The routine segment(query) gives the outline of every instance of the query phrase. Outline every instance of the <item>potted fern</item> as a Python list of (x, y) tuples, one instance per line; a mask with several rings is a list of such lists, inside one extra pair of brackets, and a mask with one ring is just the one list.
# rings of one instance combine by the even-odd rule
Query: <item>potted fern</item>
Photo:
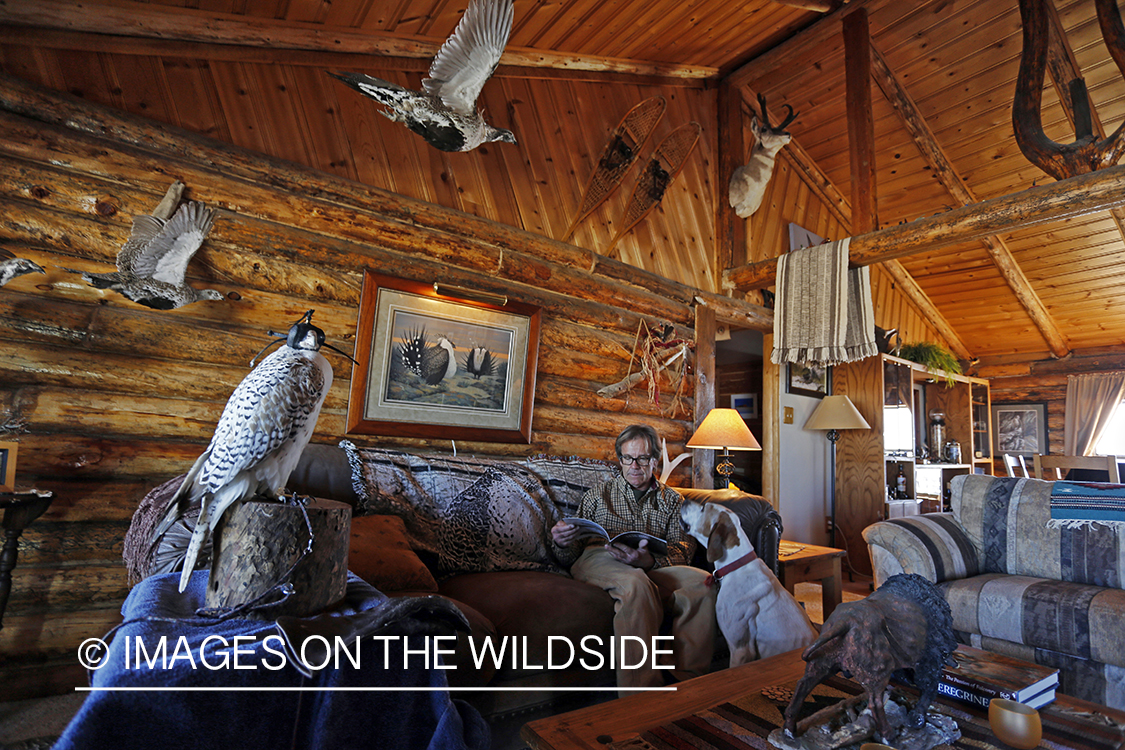
[(932, 374), (945, 380), (947, 386), (951, 387), (956, 383), (950, 373), (962, 374), (962, 369), (960, 363), (950, 351), (942, 345), (927, 341), (920, 341), (903, 344), (899, 356), (922, 365)]

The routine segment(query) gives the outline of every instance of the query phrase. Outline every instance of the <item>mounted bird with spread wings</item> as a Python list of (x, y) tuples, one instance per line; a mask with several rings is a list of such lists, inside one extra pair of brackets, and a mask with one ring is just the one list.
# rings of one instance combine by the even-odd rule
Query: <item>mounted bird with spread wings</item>
[(329, 73), (341, 81), (385, 106), (382, 114), (393, 121), (404, 124), (436, 148), (450, 152), (467, 152), (485, 143), (498, 141), (516, 143), (514, 135), (510, 130), (495, 127), (486, 122), (476, 103), (479, 94), (499, 63), (511, 31), (514, 13), (513, 0), (471, 0), (461, 20), (432, 61), (427, 78), (423, 79), (421, 93), (384, 80), (360, 73)]
[[(313, 325), (311, 309), (285, 334), (271, 334), (285, 339), (285, 345), (268, 356), (241, 381), (228, 400), (209, 445), (189, 471), (152, 538), (160, 539), (196, 502), (200, 510), (184, 554), (180, 590), (184, 591), (202, 547), (232, 505), (260, 495), (283, 497), (286, 483), (311, 437), (333, 377), (332, 368), (319, 350), (326, 345), (324, 331)], [(178, 561), (178, 554), (162, 564), (162, 571), (174, 570)]]
[(131, 235), (119, 251), (116, 258), (117, 272), (91, 273), (64, 268), (68, 272), (82, 274), (84, 280), (95, 288), (117, 291), (133, 301), (154, 309), (169, 310), (202, 300), (223, 300), (225, 295), (214, 289), (199, 290), (187, 284), (185, 278), (187, 266), (208, 235), (215, 218), (215, 211), (199, 202), (186, 203), (173, 213), (184, 188), (183, 182), (175, 181), (152, 215), (134, 216)]

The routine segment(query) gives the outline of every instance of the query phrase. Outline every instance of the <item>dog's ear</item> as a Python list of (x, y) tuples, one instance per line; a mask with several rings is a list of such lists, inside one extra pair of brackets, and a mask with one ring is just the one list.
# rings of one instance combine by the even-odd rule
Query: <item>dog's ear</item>
[(725, 513), (719, 513), (717, 520), (713, 523), (708, 537), (707, 554), (707, 562), (713, 562), (722, 557), (725, 551), (738, 543), (738, 536), (729, 515)]

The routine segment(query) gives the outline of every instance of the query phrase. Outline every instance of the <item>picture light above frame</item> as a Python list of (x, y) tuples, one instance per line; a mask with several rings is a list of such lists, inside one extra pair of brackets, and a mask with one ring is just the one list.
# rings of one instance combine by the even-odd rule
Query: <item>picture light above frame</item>
[(357, 347), (348, 403), (347, 433), (489, 442), (530, 443), (540, 330), (540, 309), (533, 305), (510, 301), (505, 296), (437, 283), (427, 283), (395, 278), (365, 271), (357, 330)]

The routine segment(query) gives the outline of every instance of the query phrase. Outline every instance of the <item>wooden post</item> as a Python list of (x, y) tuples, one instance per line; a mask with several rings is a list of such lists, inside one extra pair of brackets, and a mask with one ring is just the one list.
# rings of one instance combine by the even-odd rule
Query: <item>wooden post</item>
[(861, 7), (843, 17), (845, 56), (846, 107), (850, 149), (852, 196), (852, 234), (875, 230), (878, 226), (876, 195), (875, 155), (871, 93), (871, 51), (866, 7)]
[[(294, 591), (287, 601), (259, 616), (272, 618), (282, 614), (300, 616), (314, 614), (343, 599), (346, 586), (351, 510), (347, 503), (311, 498), (307, 505), (285, 504), (263, 498), (256, 498), (239, 505), (227, 520), (216, 529), (215, 550), (207, 586), (206, 605), (211, 608), (231, 608), (253, 601), (286, 580), (293, 585)], [(310, 525), (312, 533), (311, 550), (308, 545)], [(252, 611), (245, 616), (257, 616)]]
[[(694, 428), (698, 429), (710, 410), (716, 406), (717, 388), (715, 373), (715, 344), (717, 329), (717, 320), (715, 311), (705, 305), (697, 304), (695, 308), (696, 317), (695, 332), (696, 336), (695, 401), (695, 415)], [(693, 488), (712, 489), (715, 485), (714, 473), (715, 459), (715, 451), (696, 450), (693, 455)]]

